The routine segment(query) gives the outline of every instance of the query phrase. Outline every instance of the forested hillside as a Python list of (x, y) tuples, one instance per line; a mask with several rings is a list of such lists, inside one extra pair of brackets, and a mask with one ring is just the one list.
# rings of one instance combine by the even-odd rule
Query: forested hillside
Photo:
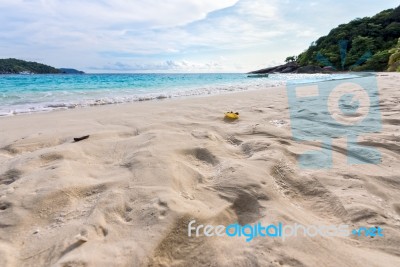
[[(392, 70), (400, 70), (398, 62), (400, 59), (400, 45), (398, 45), (398, 40), (400, 36), (400, 6), (396, 8), (383, 11), (372, 17), (358, 18), (346, 24), (342, 24), (331, 30), (327, 36), (321, 37), (310, 45), (308, 49), (297, 57), (288, 57), (288, 59), (295, 59), (300, 66), (314, 65), (325, 66), (331, 66), (338, 70), (368, 70), (383, 71), (388, 69)], [(391, 60), (389, 65), (389, 58)]]
[(14, 59), (0, 59), (0, 74), (12, 74), (27, 73), (42, 74), (46, 74), (61, 73), (61, 71), (60, 70), (50, 66), (34, 62), (30, 62), (22, 60)]

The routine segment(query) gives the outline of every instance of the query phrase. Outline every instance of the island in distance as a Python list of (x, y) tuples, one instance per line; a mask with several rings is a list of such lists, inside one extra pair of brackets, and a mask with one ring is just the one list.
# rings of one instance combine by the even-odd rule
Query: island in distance
[(83, 74), (85, 72), (70, 68), (62, 68), (58, 69), (47, 65), (35, 62), (31, 62), (17, 59), (13, 58), (7, 59), (0, 59), (0, 74)]

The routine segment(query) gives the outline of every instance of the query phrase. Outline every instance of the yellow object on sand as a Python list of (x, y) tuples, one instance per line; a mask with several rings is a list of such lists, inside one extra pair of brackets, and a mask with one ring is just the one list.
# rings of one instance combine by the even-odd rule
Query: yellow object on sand
[(231, 111), (232, 112), (226, 112), (225, 114), (225, 118), (226, 118), (230, 119), (235, 120), (239, 118), (239, 113), (237, 112), (235, 113)]

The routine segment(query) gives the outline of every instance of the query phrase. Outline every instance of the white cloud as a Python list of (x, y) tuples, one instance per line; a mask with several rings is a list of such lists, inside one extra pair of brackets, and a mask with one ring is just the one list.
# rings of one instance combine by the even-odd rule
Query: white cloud
[(245, 15), (256, 16), (260, 18), (267, 19), (276, 18), (277, 15), (279, 11), (278, 8), (278, 1), (274, 0), (266, 1), (262, 1), (246, 0), (244, 1), (240, 1), (237, 6), (238, 8), (238, 14)]
[[(239, 0), (162, 0), (129, 0), (93, 0), (85, 1), (71, 0), (67, 2), (60, 0), (2, 0), (0, 4), (0, 39), (12, 41), (18, 40), (21, 45), (30, 47), (39, 46), (45, 47), (54, 46), (62, 48), (91, 49), (122, 51), (130, 51), (134, 53), (156, 53), (172, 51), (177, 51), (176, 43), (180, 41), (176, 38), (185, 38), (187, 34), (178, 29), (174, 30), (177, 26), (204, 19), (210, 12), (234, 5)], [(163, 27), (170, 30), (162, 32)], [(169, 43), (172, 47), (166, 47)]]
[[(146, 70), (152, 68), (156, 70), (220, 70), (248, 70), (284, 60), (286, 56), (300, 53), (310, 42), (327, 33), (333, 27), (363, 14), (369, 15), (396, 4), (394, 0), (385, 0), (385, 7), (371, 0), (366, 4), (360, 0), (352, 2), (349, 9), (349, 1), (339, 0), (333, 4), (329, 0), (314, 1), (272, 0), (103, 0), (0, 0), (0, 57), (41, 58), (45, 63), (61, 67), (73, 67), (86, 69), (90, 66), (104, 66), (110, 70), (121, 71)], [(225, 57), (224, 61), (214, 60), (221, 56)], [(354, 8), (358, 3), (360, 8)]]
[(167, 27), (181, 25), (204, 18), (209, 12), (234, 5), (239, 0), (204, 0), (200, 1), (194, 0), (165, 0), (161, 1), (157, 0), (89, 0), (84, 1), (80, 0), (70, 0), (67, 2), (63, 0), (1, 0), (0, 6), (3, 10), (16, 11), (22, 16), (28, 15), (40, 16), (40, 19), (56, 22), (61, 21), (71, 26), (84, 28), (95, 25), (102, 26), (113, 24), (145, 23), (141, 26), (154, 27)]
[(101, 67), (91, 67), (92, 70), (99, 71), (104, 71), (131, 72), (158, 72), (162, 71), (175, 72), (196, 72), (200, 71), (205, 72), (211, 72), (209, 71), (217, 72), (223, 70), (222, 59), (217, 61), (201, 62), (203, 63), (198, 62), (183, 60), (179, 61), (169, 60), (161, 62), (145, 63), (126, 64), (124, 63), (118, 62), (107, 64)]

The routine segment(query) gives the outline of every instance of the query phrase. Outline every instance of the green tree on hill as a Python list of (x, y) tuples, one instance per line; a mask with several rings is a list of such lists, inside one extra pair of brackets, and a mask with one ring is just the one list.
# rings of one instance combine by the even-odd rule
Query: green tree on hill
[(396, 71), (400, 72), (400, 39), (399, 37), (397, 45), (392, 49), (389, 51), (390, 55), (388, 64), (389, 66), (388, 71)]
[(60, 70), (50, 66), (34, 62), (29, 62), (27, 61), (10, 58), (11, 59), (0, 59), (0, 74), (17, 74), (23, 72), (27, 72), (37, 74), (52, 74), (61, 73), (61, 71)]
[(291, 62), (295, 62), (297, 60), (297, 56), (290, 56), (286, 58), (285, 61), (287, 63)]
[[(342, 24), (331, 30), (327, 36), (321, 37), (311, 44), (309, 48), (298, 56), (297, 61), (301, 66), (312, 65), (330, 65), (336, 69), (369, 70), (382, 71), (387, 69), (389, 58), (392, 50), (396, 45), (397, 41), (400, 36), (400, 6), (394, 9), (390, 9), (383, 11), (372, 17), (357, 18), (346, 24)], [(343, 62), (343, 49), (338, 47), (338, 43), (343, 40), (346, 40), (346, 57)], [(368, 52), (372, 55), (366, 61), (366, 56)], [(358, 67), (361, 58), (365, 63)]]

